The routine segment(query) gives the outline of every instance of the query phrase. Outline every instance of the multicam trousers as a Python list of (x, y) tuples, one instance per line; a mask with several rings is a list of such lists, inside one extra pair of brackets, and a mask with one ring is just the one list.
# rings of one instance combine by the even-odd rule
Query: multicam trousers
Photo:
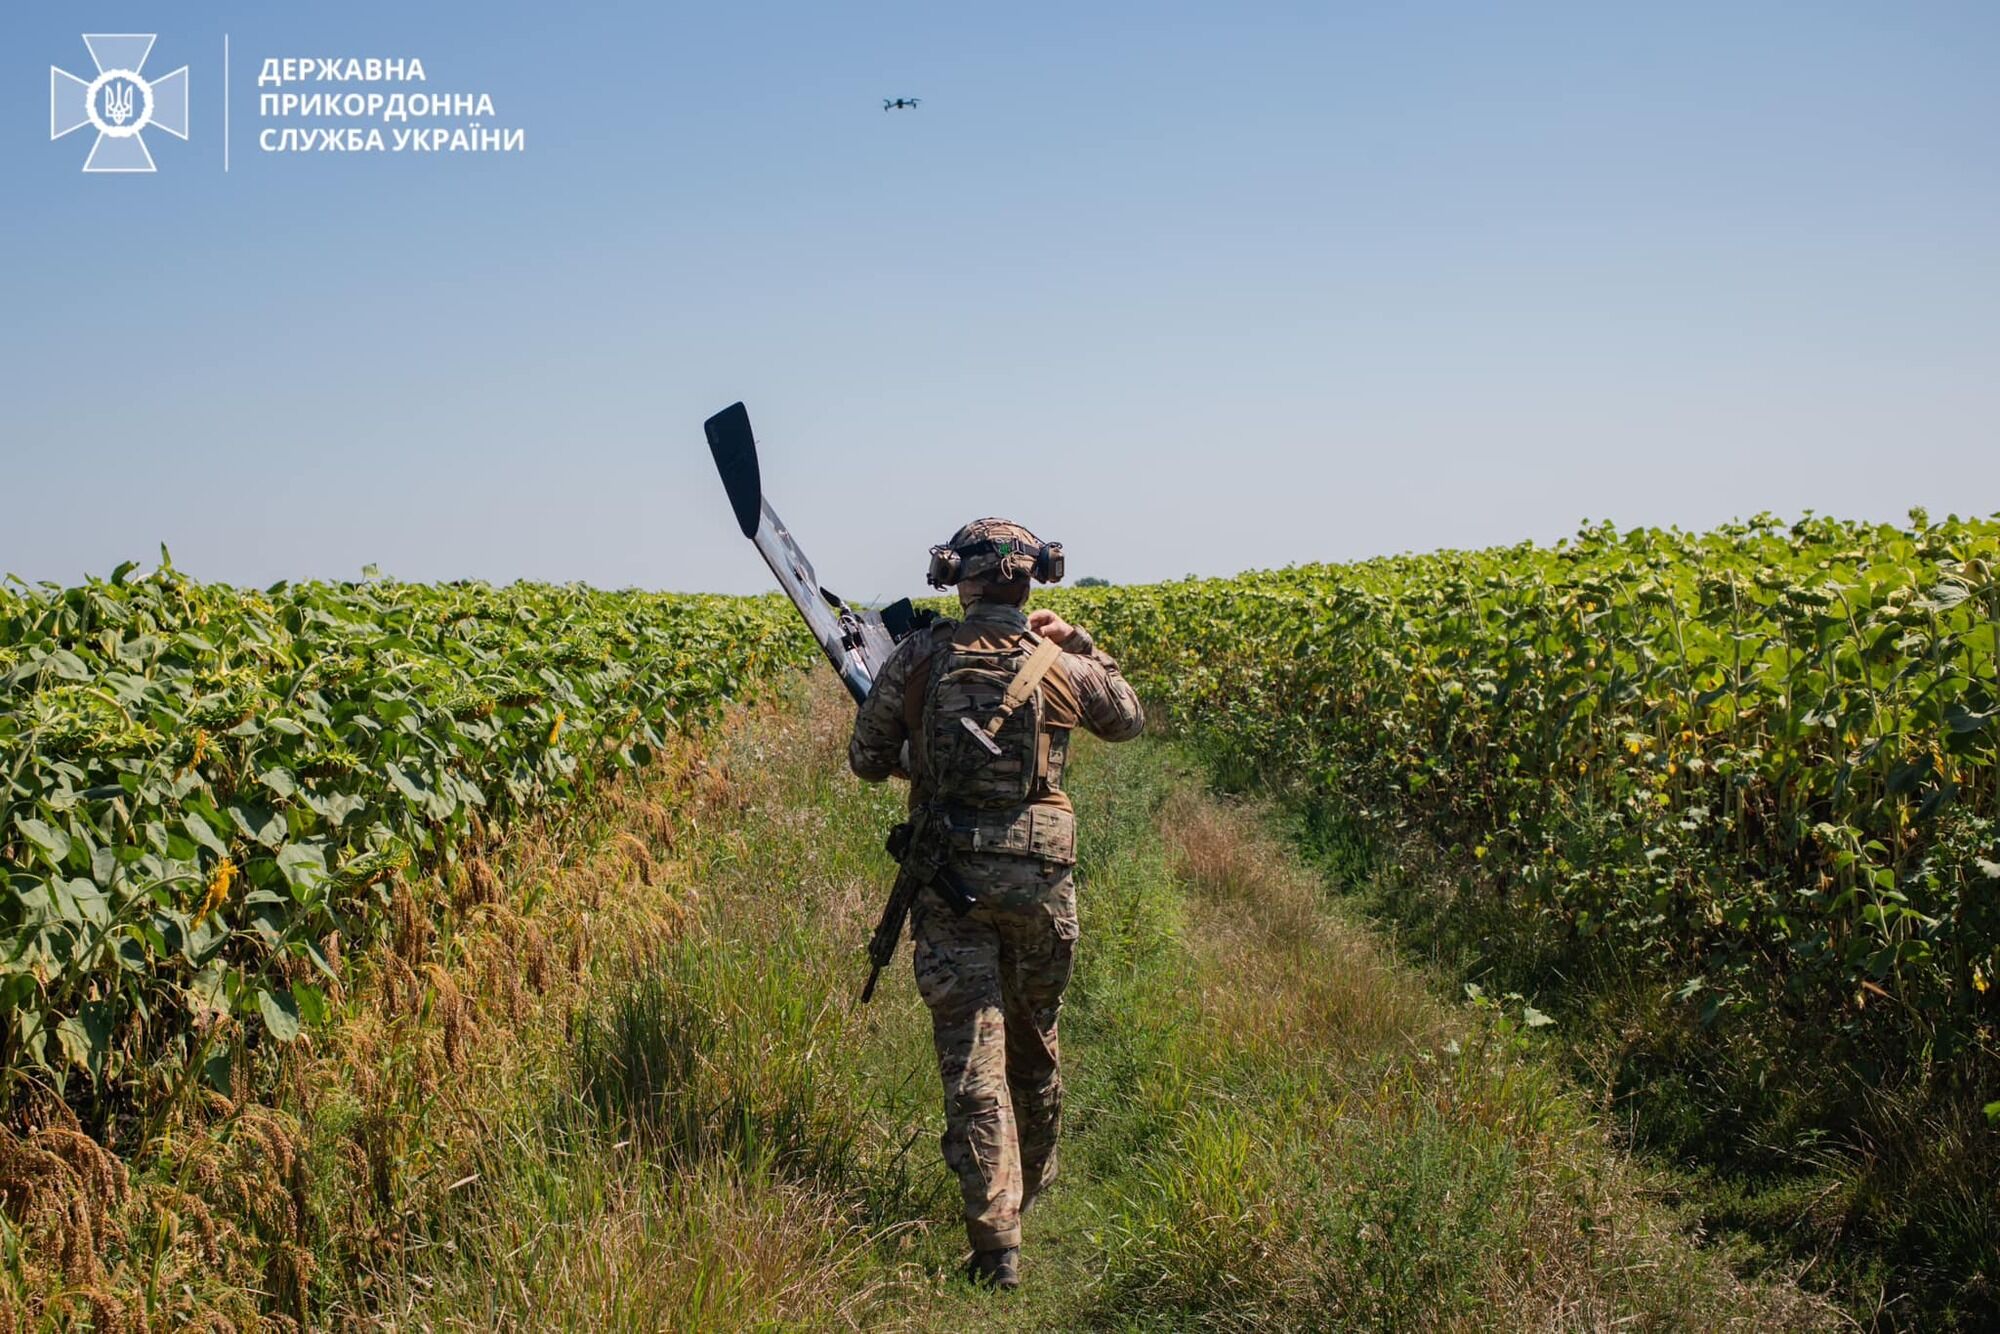
[(912, 912), (915, 976), (919, 992), (932, 1013), (935, 1045), (945, 1096), (946, 1128), (940, 1142), (946, 1162), (959, 1179), (969, 1240), (976, 1251), (1020, 1245), (1020, 1213), (1055, 1177), (1062, 1094), (1056, 1022), (1078, 932), (1071, 867), (1029, 858), (974, 852), (953, 863), (981, 902), (959, 918), (929, 889), (919, 895)]

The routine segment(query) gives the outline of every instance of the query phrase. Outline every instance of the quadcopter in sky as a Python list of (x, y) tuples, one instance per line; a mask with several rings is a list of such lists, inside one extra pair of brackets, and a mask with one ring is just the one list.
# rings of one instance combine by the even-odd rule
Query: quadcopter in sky
[(883, 108), (885, 112), (895, 109), (912, 109), (919, 105), (920, 98), (905, 98), (899, 97), (892, 99), (883, 99)]

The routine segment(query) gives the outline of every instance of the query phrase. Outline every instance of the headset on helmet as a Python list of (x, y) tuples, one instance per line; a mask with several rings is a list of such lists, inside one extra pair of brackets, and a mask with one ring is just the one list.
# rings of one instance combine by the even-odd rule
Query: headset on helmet
[(979, 520), (962, 528), (949, 543), (931, 548), (927, 580), (932, 587), (941, 588), (995, 572), (1002, 579), (1025, 573), (1044, 583), (1059, 582), (1065, 574), (1062, 543), (1043, 543), (1025, 528), (1002, 520)]

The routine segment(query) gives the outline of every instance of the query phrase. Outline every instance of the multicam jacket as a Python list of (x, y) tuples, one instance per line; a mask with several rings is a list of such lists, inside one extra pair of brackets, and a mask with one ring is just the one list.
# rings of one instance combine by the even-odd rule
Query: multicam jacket
[[(1005, 646), (1028, 632), (1027, 615), (1019, 608), (1002, 603), (975, 603), (960, 621), (948, 621), (905, 638), (883, 667), (857, 716), (848, 754), (853, 773), (872, 783), (901, 773), (904, 743), (917, 733), (930, 671), (948, 635), (962, 645)], [(1069, 732), (1079, 726), (1110, 741), (1123, 741), (1138, 735), (1145, 723), (1142, 706), (1112, 658), (1096, 649), (1087, 632), (1078, 629), (1042, 682), (1046, 728), (1052, 732), (1049, 784), (1032, 805), (1070, 811), (1070, 801), (1059, 785)], [(919, 755), (911, 779), (911, 808), (930, 800), (932, 782)]]

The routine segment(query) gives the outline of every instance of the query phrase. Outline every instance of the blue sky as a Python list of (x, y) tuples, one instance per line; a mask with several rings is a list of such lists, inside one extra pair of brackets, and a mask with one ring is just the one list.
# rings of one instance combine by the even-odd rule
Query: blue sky
[[(523, 577), (737, 592), (769, 583), (731, 523), (699, 434), (705, 415), (742, 397), (765, 442), (766, 488), (835, 588), (863, 597), (919, 588), (925, 549), (970, 516), (1001, 512), (1069, 545), (1071, 571), (1131, 580), (1563, 535), (1585, 518), (1698, 527), (1764, 509), (1896, 518), (1910, 505), (1986, 514), (2000, 503), (2000, 5), (1977, 3), (1139, 5), (232, 3), (167, 3), (10, 4), (0, 16), (0, 477), (0, 571), (65, 581), (167, 545), (203, 578), (350, 577), (370, 561), (404, 578)], [(287, 155), (256, 151), (258, 62), (278, 56), (419, 56), (433, 92), (489, 92), (499, 123), (528, 131), (520, 156)], [(48, 141), (48, 66), (92, 72), (81, 32), (159, 32), (146, 74), (190, 65), (194, 132), (186, 144), (152, 133), (154, 177), (84, 176), (89, 133)], [(222, 35), (231, 45), (231, 172), (222, 173)], [(884, 115), (881, 97), (921, 96), (918, 110)]]

